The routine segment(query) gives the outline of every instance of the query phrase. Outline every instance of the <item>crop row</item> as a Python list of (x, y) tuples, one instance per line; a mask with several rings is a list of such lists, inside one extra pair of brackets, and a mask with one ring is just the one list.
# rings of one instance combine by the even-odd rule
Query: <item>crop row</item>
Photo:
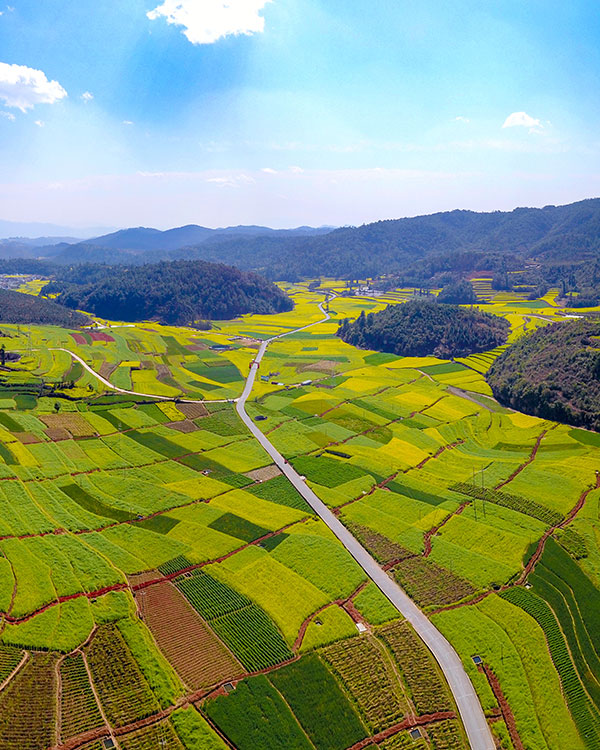
[(357, 523), (346, 521), (345, 524), (352, 533), (369, 552), (381, 563), (386, 563), (393, 560), (399, 560), (413, 555), (413, 553), (387, 537), (368, 527)]
[(38, 750), (54, 745), (56, 713), (56, 674), (55, 670), (56, 656), (48, 654), (37, 654), (31, 656), (27, 663), (0, 694), (0, 749), (5, 750)]
[(60, 667), (61, 687), (61, 735), (64, 740), (89, 730), (99, 727), (104, 723), (89, 681), (82, 654), (77, 654), (65, 658)]
[(23, 655), (23, 652), (16, 648), (0, 646), (0, 684), (10, 675), (20, 662)]
[(451, 487), (452, 490), (456, 491), (468, 496), (502, 506), (519, 512), (528, 515), (541, 521), (549, 526), (555, 526), (563, 521), (564, 516), (557, 511), (552, 510), (532, 500), (500, 491), (487, 488), (483, 488), (464, 482), (459, 482)]
[(125, 725), (150, 715), (159, 710), (158, 703), (119, 631), (115, 625), (107, 625), (99, 629), (87, 649), (87, 657), (94, 684), (108, 720), (112, 726), (117, 727)]
[(122, 750), (184, 750), (183, 746), (169, 721), (165, 721), (141, 730), (127, 735), (119, 739), (119, 743)]
[(549, 606), (539, 597), (529, 590), (519, 587), (513, 587), (500, 595), (511, 603), (519, 607), (536, 620), (544, 632), (553, 661), (560, 677), (571, 713), (581, 735), (587, 739), (588, 747), (592, 750), (600, 749), (600, 722), (599, 717), (590, 703), (576, 671), (562, 633), (555, 616)]
[(142, 610), (145, 622), (149, 626), (158, 645), (187, 686), (194, 690), (217, 684), (242, 672), (240, 665), (176, 588), (167, 584), (148, 588), (139, 593), (137, 598)]
[(355, 701), (373, 734), (377, 733), (402, 721), (406, 711), (406, 702), (402, 695), (401, 687), (390, 663), (389, 657), (378, 643), (372, 638), (353, 638), (341, 641), (328, 647), (322, 652), (322, 656), (341, 680)]
[(442, 606), (456, 602), (474, 594), (476, 590), (472, 584), (448, 570), (421, 556), (414, 556), (399, 563), (394, 569), (394, 576), (396, 580), (409, 595), (414, 600), (423, 607), (434, 606)]
[(446, 686), (434, 661), (426, 646), (415, 634), (408, 623), (400, 622), (384, 626), (377, 630), (377, 636), (382, 638), (389, 648), (402, 672), (409, 689), (413, 703), (418, 714), (427, 714), (439, 711), (452, 709)]

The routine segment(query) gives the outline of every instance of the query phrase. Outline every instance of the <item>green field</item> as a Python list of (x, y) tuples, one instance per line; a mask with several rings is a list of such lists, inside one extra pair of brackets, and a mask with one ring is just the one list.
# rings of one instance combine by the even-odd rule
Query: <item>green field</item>
[[(428, 358), (403, 358), (355, 349), (336, 338), (337, 318), (381, 309), (386, 302), (402, 302), (403, 293), (382, 300), (338, 297), (335, 318), (323, 323), (317, 305), (324, 297), (303, 284), (290, 285), (296, 305), (290, 313), (221, 322), (208, 333), (149, 324), (101, 329), (112, 341), (49, 327), (30, 327), (31, 339), (16, 327), (2, 326), (8, 346), (24, 352), (15, 369), (0, 374), (0, 685), (0, 747), (38, 750), (63, 744), (105, 727), (103, 714), (125, 749), (223, 750), (224, 738), (238, 748), (345, 750), (386, 730), (392, 736), (373, 740), (370, 750), (468, 748), (459, 719), (431, 720), (418, 743), (397, 727), (407, 718), (457, 710), (445, 680), (423, 643), (277, 469), (237, 416), (232, 399), (238, 398), (258, 341), (316, 322), (313, 327), (270, 342), (259, 373), (277, 373), (257, 381), (246, 409), (280, 452), (452, 643), (472, 680), (496, 736), (511, 750), (510, 730), (529, 750), (600, 749), (600, 491), (595, 490), (600, 444), (593, 434), (505, 410), (491, 398), (483, 374), (500, 352), (495, 351), (452, 362)], [(181, 612), (162, 611), (167, 635), (155, 636), (140, 606), (147, 587), (172, 587), (181, 593)], [(173, 655), (195, 633), (189, 655), (208, 673), (222, 675), (181, 709), (188, 691)], [(523, 333), (523, 317), (543, 306), (505, 293), (484, 308), (511, 321), (513, 338)], [(514, 718), (514, 729), (506, 724), (487, 676), (472, 663), (477, 654), (494, 674)], [(68, 349), (113, 383), (138, 394), (113, 393), (59, 348)], [(525, 581), (522, 573), (543, 535), (549, 535), (542, 554)], [(226, 651), (239, 671), (222, 674), (217, 658)], [(340, 292), (344, 284), (329, 279), (324, 285)], [(551, 320), (561, 309), (542, 307)]]

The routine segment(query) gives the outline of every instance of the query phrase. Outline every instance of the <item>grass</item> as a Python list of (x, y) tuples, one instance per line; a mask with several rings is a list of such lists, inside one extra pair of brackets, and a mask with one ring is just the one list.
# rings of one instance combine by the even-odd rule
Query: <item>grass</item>
[(309, 623), (300, 648), (301, 653), (307, 652), (356, 635), (357, 631), (355, 623), (345, 610), (334, 604), (322, 611)]
[(337, 541), (298, 533), (290, 536), (275, 548), (272, 554), (276, 560), (291, 569), (325, 593), (333, 600), (349, 596), (365, 579), (365, 574), (355, 561), (351, 558)]

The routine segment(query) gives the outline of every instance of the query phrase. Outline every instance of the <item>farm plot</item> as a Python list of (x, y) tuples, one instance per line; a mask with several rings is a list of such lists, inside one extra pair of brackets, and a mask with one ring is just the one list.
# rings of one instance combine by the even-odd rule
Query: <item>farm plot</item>
[(238, 750), (282, 750), (282, 739), (285, 738), (285, 750), (314, 750), (314, 746), (303, 731), (289, 707), (280, 694), (264, 676), (258, 676), (238, 684), (234, 693), (207, 702), (204, 707), (206, 712)]
[(439, 607), (459, 601), (475, 594), (477, 590), (472, 584), (429, 560), (419, 556), (414, 556), (397, 564), (393, 570), (395, 579), (414, 601), (424, 608), (435, 606)]
[(399, 681), (387, 652), (375, 638), (351, 638), (328, 647), (321, 652), (323, 657), (347, 689), (358, 707), (372, 734), (376, 734), (402, 721), (407, 712), (408, 704)]
[(452, 702), (446, 685), (433, 658), (425, 645), (416, 635), (408, 623), (404, 622), (400, 622), (383, 626), (376, 631), (376, 635), (384, 641), (391, 651), (408, 687), (410, 697), (418, 714), (426, 714), (447, 710), (453, 710)]
[(151, 726), (136, 732), (133, 732), (119, 738), (119, 743), (122, 750), (158, 750), (185, 750), (184, 746), (179, 739), (170, 721), (167, 720)]
[(511, 603), (521, 608), (536, 620), (545, 634), (552, 659), (560, 677), (567, 703), (580, 734), (587, 739), (588, 747), (594, 750), (600, 746), (600, 717), (596, 708), (582, 685), (581, 679), (575, 667), (564, 636), (554, 613), (545, 601), (532, 592), (520, 587), (515, 587), (503, 593), (502, 597)]
[(77, 654), (66, 657), (60, 665), (61, 697), (61, 738), (65, 740), (87, 731), (103, 726), (104, 723), (91, 687), (82, 654)]
[(55, 670), (56, 656), (51, 654), (35, 654), (0, 694), (0, 750), (39, 750), (53, 745), (55, 738), (56, 704), (56, 674)]
[(167, 583), (143, 589), (136, 597), (146, 623), (150, 628), (158, 645), (186, 685), (193, 690), (208, 687), (243, 673), (243, 668), (203, 621), (176, 588)]
[(20, 649), (0, 646), (0, 683), (4, 682), (12, 673), (20, 663), (24, 653)]
[(148, 684), (116, 626), (106, 625), (98, 630), (87, 649), (86, 653), (93, 681), (107, 718), (113, 727), (123, 726), (150, 715), (158, 711), (160, 707)]
[(301, 725), (315, 746), (321, 750), (344, 750), (369, 734), (353, 707), (340, 688), (336, 680), (320, 658), (315, 654), (311, 654), (296, 662), (271, 673), (268, 678), (285, 699)]
[(289, 659), (293, 656), (276, 626), (264, 611), (245, 596), (208, 574), (197, 570), (193, 576), (175, 580), (177, 587), (240, 661), (248, 671), (256, 671), (278, 664)]

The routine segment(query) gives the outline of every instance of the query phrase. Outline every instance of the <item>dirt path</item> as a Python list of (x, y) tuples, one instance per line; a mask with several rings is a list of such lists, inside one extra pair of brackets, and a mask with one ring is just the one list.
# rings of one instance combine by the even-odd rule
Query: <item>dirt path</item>
[(117, 583), (91, 592), (82, 591), (73, 594), (60, 596), (35, 611), (17, 618), (12, 616), (8, 613), (0, 613), (0, 617), (6, 622), (13, 624), (21, 624), (30, 620), (34, 617), (60, 604), (83, 597), (94, 599), (111, 592), (128, 591), (136, 592), (151, 586), (167, 583), (188, 572), (200, 569), (209, 565), (223, 562), (238, 553), (250, 547), (258, 545), (262, 542), (275, 536), (298, 524), (304, 523), (307, 519), (301, 519), (269, 533), (230, 552), (218, 558), (191, 565), (181, 570), (162, 576), (132, 585), (128, 582)]
[(526, 750), (518, 732), (515, 718), (509, 703), (504, 694), (500, 685), (498, 678), (488, 665), (482, 664), (477, 668), (486, 675), (491, 688), (500, 708), (501, 713), (509, 733), (514, 750)]
[(429, 557), (432, 551), (432, 537), (434, 537), (442, 527), (446, 525), (454, 516), (461, 515), (466, 508), (471, 504), (471, 500), (463, 502), (457, 510), (447, 515), (439, 524), (428, 531), (424, 535), (424, 548), (423, 557)]
[(443, 721), (457, 718), (455, 712), (437, 712), (439, 713), (425, 715), (407, 719), (371, 737), (360, 741), (351, 746), (348, 750), (363, 750), (392, 737), (402, 731), (424, 726)]
[(494, 488), (496, 491), (500, 490), (511, 482), (529, 465), (535, 460), (542, 441), (549, 430), (544, 430), (539, 436), (529, 457), (523, 464), (514, 471), (508, 479), (500, 483)]
[(574, 520), (584, 505), (590, 493), (600, 488), (600, 473), (596, 473), (596, 485), (591, 487), (582, 493), (578, 501), (563, 521), (549, 528), (544, 534), (540, 540), (534, 553), (527, 564), (521, 575), (516, 582), (516, 586), (523, 584), (534, 569), (543, 554), (547, 540), (553, 535), (556, 530), (565, 528)]

